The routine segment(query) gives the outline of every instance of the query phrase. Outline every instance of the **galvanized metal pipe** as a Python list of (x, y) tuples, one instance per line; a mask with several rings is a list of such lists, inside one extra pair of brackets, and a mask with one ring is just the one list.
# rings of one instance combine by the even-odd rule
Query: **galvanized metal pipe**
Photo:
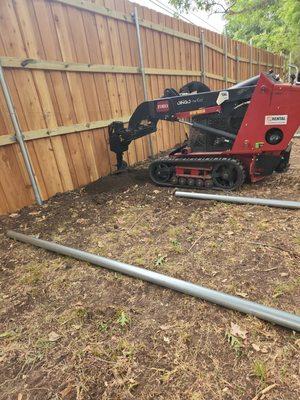
[(51, 251), (83, 261), (91, 263), (97, 266), (102, 267), (127, 275), (164, 287), (196, 297), (224, 307), (255, 316), (259, 318), (285, 327), (296, 331), (300, 331), (300, 317), (294, 314), (289, 313), (230, 295), (185, 281), (178, 279), (152, 271), (113, 260), (89, 253), (76, 249), (22, 234), (14, 231), (8, 231), (7, 235), (11, 238)]
[(201, 55), (202, 63), (201, 67), (202, 71), (202, 81), (205, 85), (206, 81), (206, 64), (205, 43), (205, 34), (203, 30), (201, 32), (200, 42), (201, 48)]
[[(29, 154), (23, 138), (23, 135), (19, 123), (12, 100), (6, 81), (4, 76), (3, 69), (0, 62), (0, 85), (2, 89), (8, 109), (14, 129), (15, 129), (16, 139), (20, 147), (26, 169), (28, 173), (29, 177), (34, 193), (37, 204), (41, 205), (43, 204), (42, 199), (35, 176), (35, 174), (31, 163)], [(17, 192), (15, 196), (18, 196)]]
[(219, 195), (203, 193), (189, 192), (179, 191), (175, 191), (175, 196), (179, 197), (204, 200), (209, 200), (225, 202), (243, 204), (261, 205), (273, 207), (295, 209), (300, 209), (300, 202), (294, 201), (281, 200), (273, 199), (255, 198), (249, 197), (231, 196), (225, 195)]
[[(136, 28), (137, 40), (139, 57), (141, 76), (142, 74), (142, 79), (144, 95), (144, 100), (146, 101), (148, 100), (147, 81), (144, 64), (143, 51), (141, 37), (140, 31), (140, 27), (138, 13), (138, 8), (134, 6), (134, 12), (133, 17), (135, 24)], [(154, 152), (151, 135), (148, 135), (148, 140), (150, 155), (154, 155)]]
[(249, 46), (250, 44), (250, 77), (254, 76), (253, 75), (253, 40), (251, 37), (250, 41)]
[(237, 42), (236, 47), (236, 81), (239, 82), (240, 80), (240, 56), (239, 58), (240, 50), (240, 46)]
[(225, 86), (227, 89), (228, 79), (228, 44), (227, 31), (225, 26), (224, 38), (223, 36), (224, 44), (224, 70)]
[(142, 76), (143, 86), (144, 96), (144, 100), (148, 100), (147, 86), (145, 70), (144, 66), (143, 53), (142, 45), (141, 41), (140, 28), (138, 14), (138, 10), (136, 6), (134, 9), (134, 14), (133, 16), (136, 28), (137, 39), (138, 47), (139, 59), (140, 65), (140, 69)]

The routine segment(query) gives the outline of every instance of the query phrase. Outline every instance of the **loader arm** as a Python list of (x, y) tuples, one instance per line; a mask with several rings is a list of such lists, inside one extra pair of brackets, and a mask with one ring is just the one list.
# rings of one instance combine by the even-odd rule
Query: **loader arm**
[[(254, 77), (230, 88), (226, 90), (205, 92), (194, 94), (175, 95), (170, 97), (165, 97), (141, 103), (136, 109), (129, 120), (127, 129), (123, 122), (115, 121), (109, 127), (109, 137), (110, 149), (117, 155), (117, 168), (122, 169), (125, 164), (123, 161), (123, 153), (128, 150), (128, 147), (132, 141), (157, 131), (157, 124), (159, 120), (163, 120), (175, 122), (183, 122), (183, 119), (192, 117), (196, 115), (202, 115), (214, 113), (230, 114), (231, 110), (238, 104), (249, 101), (251, 98), (259, 77)], [(200, 123), (189, 122), (189, 124), (206, 132), (225, 137), (234, 140), (236, 136), (229, 132), (207, 126)]]

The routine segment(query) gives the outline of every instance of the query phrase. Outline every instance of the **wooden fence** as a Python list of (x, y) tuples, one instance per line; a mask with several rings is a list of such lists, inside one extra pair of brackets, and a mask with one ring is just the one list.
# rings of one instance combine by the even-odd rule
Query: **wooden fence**
[[(263, 50), (259, 50), (212, 32), (137, 5), (144, 69), (140, 62), (136, 25), (132, 15), (135, 5), (125, 0), (0, 0), (0, 59), (5, 75), (43, 199), (47, 199), (56, 193), (71, 190), (96, 180), (114, 170), (115, 158), (109, 150), (107, 126), (114, 119), (125, 121), (145, 96), (142, 77), (145, 72), (147, 94), (149, 98), (158, 98), (166, 87), (179, 88), (190, 80), (202, 80), (213, 89), (220, 89), (271, 67), (278, 73), (283, 72), (283, 58)], [(34, 197), (4, 98), (0, 89), (0, 213), (12, 212), (34, 202)], [(152, 135), (152, 150), (156, 154), (184, 140), (184, 130), (173, 124), (162, 123), (156, 135)], [(130, 164), (146, 159), (150, 152), (149, 137), (140, 139), (131, 145), (126, 158)]]

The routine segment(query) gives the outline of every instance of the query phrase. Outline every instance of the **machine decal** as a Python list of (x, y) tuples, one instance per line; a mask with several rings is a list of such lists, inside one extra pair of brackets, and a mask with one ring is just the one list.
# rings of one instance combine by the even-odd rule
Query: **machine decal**
[(227, 91), (220, 91), (216, 102), (219, 106), (220, 105), (225, 101), (229, 100), (229, 92)]
[(169, 105), (168, 101), (158, 101), (156, 107), (156, 111), (159, 113), (164, 113), (169, 111)]
[(197, 97), (199, 98), (184, 99), (177, 101), (176, 104), (178, 106), (184, 106), (190, 104), (202, 103), (204, 100), (203, 98)]
[(265, 125), (287, 125), (288, 115), (266, 115), (265, 118)]

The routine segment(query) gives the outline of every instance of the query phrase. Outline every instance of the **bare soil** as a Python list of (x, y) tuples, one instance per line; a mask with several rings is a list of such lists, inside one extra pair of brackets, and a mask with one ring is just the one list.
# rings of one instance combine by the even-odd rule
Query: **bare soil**
[[(160, 272), (291, 312), (299, 314), (300, 296), (300, 211), (187, 200), (174, 198), (172, 189), (156, 187), (150, 184), (145, 164), (123, 174), (110, 176), (79, 190), (55, 196), (41, 207), (31, 206), (13, 215), (0, 217), (0, 399), (35, 400), (78, 399), (128, 400), (132, 399), (243, 400), (296, 400), (300, 399), (299, 368), (300, 336), (294, 332), (218, 306), (178, 293), (8, 239), (5, 230), (12, 229)], [(285, 174), (276, 174), (255, 185), (245, 185), (238, 194), (243, 195), (300, 200), (300, 139), (295, 142), (290, 171)]]

